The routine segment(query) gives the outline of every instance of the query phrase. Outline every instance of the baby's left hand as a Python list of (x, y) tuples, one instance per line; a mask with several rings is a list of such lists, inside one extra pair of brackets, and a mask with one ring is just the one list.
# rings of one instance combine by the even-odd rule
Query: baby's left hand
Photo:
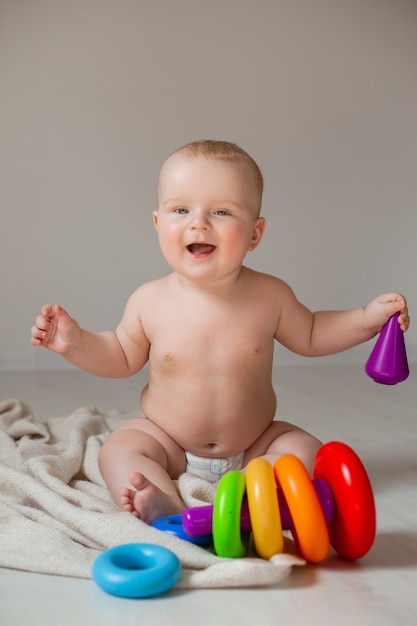
[(375, 334), (380, 333), (383, 327), (386, 323), (395, 313), (399, 312), (398, 323), (400, 324), (401, 330), (405, 332), (409, 328), (410, 319), (408, 313), (407, 303), (405, 297), (398, 293), (387, 293), (379, 296), (369, 303), (365, 309), (365, 316), (370, 328), (374, 330)]

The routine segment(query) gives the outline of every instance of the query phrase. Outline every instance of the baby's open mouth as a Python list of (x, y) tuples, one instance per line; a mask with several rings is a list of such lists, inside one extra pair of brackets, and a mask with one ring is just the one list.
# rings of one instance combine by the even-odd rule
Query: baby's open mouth
[(192, 254), (199, 255), (208, 254), (214, 251), (216, 247), (216, 246), (210, 244), (202, 243), (194, 243), (189, 245), (188, 244), (187, 248)]

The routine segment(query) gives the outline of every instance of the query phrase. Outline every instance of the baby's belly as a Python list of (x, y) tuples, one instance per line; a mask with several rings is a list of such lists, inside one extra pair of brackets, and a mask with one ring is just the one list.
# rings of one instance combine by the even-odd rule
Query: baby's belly
[(191, 400), (185, 389), (183, 394), (153, 393), (153, 389), (145, 386), (141, 398), (141, 404), (144, 414), (164, 431), (183, 449), (197, 455), (212, 457), (230, 456), (246, 450), (257, 440), (273, 420), (276, 408), (276, 398), (272, 387), (263, 389), (263, 393), (243, 393), (241, 388), (237, 396), (230, 390), (224, 393), (212, 394), (196, 393)]

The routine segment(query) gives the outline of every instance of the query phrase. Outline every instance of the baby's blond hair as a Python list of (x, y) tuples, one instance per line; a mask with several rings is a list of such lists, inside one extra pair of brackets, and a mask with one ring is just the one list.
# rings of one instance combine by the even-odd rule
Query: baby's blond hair
[(216, 159), (234, 162), (241, 162), (246, 164), (249, 168), (253, 175), (254, 179), (260, 199), (262, 198), (263, 188), (263, 177), (259, 167), (253, 158), (244, 150), (234, 143), (226, 141), (216, 140), (209, 140), (199, 140), (188, 143), (174, 151), (171, 156), (178, 154), (183, 154), (186, 156), (202, 156), (211, 159)]

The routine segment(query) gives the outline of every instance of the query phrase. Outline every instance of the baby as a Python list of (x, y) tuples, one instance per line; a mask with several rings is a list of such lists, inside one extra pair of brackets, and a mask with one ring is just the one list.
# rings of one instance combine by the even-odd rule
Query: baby
[(228, 142), (205, 140), (185, 145), (169, 156), (161, 168), (158, 189), (158, 209), (152, 214), (162, 253), (174, 271), (167, 276), (140, 286), (128, 300), (123, 316), (115, 332), (92, 333), (82, 329), (59, 304), (43, 306), (32, 329), (32, 345), (45, 347), (63, 356), (72, 364), (98, 376), (127, 377), (136, 373), (149, 361), (149, 381), (141, 393), (141, 405), (144, 416), (126, 422), (110, 435), (99, 453), (100, 470), (113, 498), (122, 508), (148, 523), (161, 516), (182, 512), (184, 505), (173, 482), (182, 472), (191, 471), (215, 483), (229, 469), (243, 469), (253, 457), (264, 456), (272, 463), (281, 455), (288, 453), (298, 456), (310, 471), (320, 442), (308, 433), (286, 422), (275, 421), (276, 399), (271, 380), (275, 340), (301, 356), (322, 356), (342, 351), (373, 338), (393, 314), (400, 312), (398, 322), (404, 332), (410, 324), (405, 297), (397, 293), (382, 294), (366, 306), (345, 311), (321, 311), (313, 313), (298, 301), (290, 287), (278, 278), (252, 270), (243, 265), (245, 255), (259, 245), (265, 229), (265, 220), (260, 214), (263, 185), (262, 175), (255, 161), (241, 148)]

